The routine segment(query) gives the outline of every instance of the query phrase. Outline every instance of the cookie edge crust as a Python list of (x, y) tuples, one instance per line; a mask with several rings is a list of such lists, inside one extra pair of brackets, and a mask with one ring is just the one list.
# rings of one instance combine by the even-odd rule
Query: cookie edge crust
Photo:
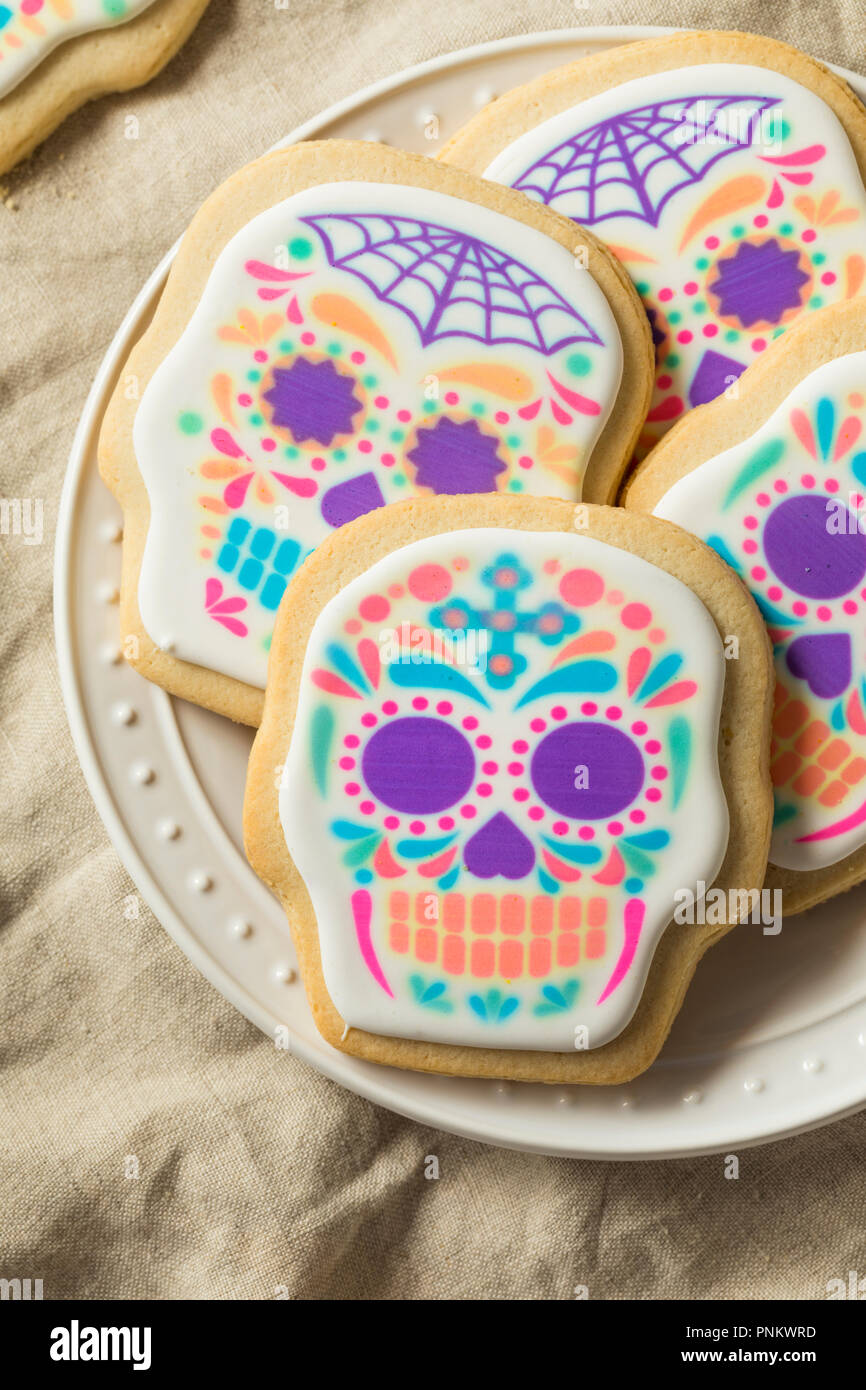
[[(721, 397), (688, 413), (666, 435), (639, 466), (624, 488), (620, 501), (630, 511), (649, 514), (678, 481), (709, 460), (751, 438), (794, 391), (796, 387), (821, 366), (854, 352), (866, 351), (866, 299), (859, 297), (815, 311), (799, 321), (739, 378), (739, 397)], [(782, 890), (785, 916), (794, 915), (855, 886), (866, 878), (866, 844), (833, 865), (801, 872), (768, 863), (766, 887)]]
[[(279, 792), (273, 770), (284, 763), (290, 741), (306, 644), (314, 621), (325, 604), (349, 582), (396, 549), (423, 538), (462, 529), (494, 526), (529, 531), (574, 532), (574, 507), (555, 499), (463, 497), (408, 500), (349, 524), (317, 549), (290, 585), (274, 633), (264, 716), (251, 753), (244, 805), (244, 846), (253, 869), (280, 899), (290, 925), (314, 1022), (325, 1040), (340, 1051), (382, 1064), (453, 1075), (555, 1083), (616, 1084), (631, 1080), (653, 1063), (668, 1033), (702, 954), (734, 925), (679, 926), (671, 922), (658, 942), (642, 997), (629, 1024), (616, 1038), (595, 1051), (568, 1053), (492, 1049), (388, 1037), (345, 1026), (330, 997), (323, 977), (316, 921), (306, 887), (286, 847), (279, 816)], [(719, 738), (719, 765), (732, 823), (727, 850), (715, 887), (759, 887), (763, 881), (772, 823), (772, 794), (769, 776), (769, 714), (773, 688), (771, 650), (764, 624), (745, 586), (705, 544), (673, 524), (648, 517), (638, 518), (618, 508), (586, 506), (583, 533), (640, 556), (685, 582), (706, 606), (723, 637), (735, 631), (740, 637), (741, 660), (727, 662)]]
[(210, 0), (156, 0), (153, 5), (125, 23), (109, 29), (93, 30), (68, 39), (55, 49), (0, 100), (0, 176), (21, 162), (79, 107), (106, 94), (129, 90), (146, 84), (159, 73), (191, 35)]
[(436, 159), (481, 173), (503, 149), (528, 131), (575, 105), (625, 82), (679, 68), (714, 63), (746, 63), (775, 71), (809, 88), (830, 107), (844, 126), (866, 185), (866, 109), (846, 81), (818, 60), (782, 41), (742, 31), (696, 30), (628, 43), (566, 64), (507, 92), (472, 118), (444, 144)]
[[(151, 323), (127, 357), (105, 413), (98, 443), (99, 473), (122, 506), (124, 516), (121, 615), (123, 633), (137, 638), (137, 655), (130, 660), (139, 672), (171, 693), (254, 727), (260, 721), (263, 692), (252, 685), (161, 652), (143, 626), (137, 596), (140, 569), (150, 518), (149, 499), (135, 456), (132, 431), (136, 409), (153, 373), (179, 339), (201, 297), (217, 257), (230, 239), (257, 215), (299, 191), (323, 183), (361, 179), (422, 187), (449, 194), (501, 213), (546, 234), (571, 251), (577, 234), (589, 247), (594, 279), (610, 304), (623, 343), (623, 371), (617, 398), (587, 466), (586, 501), (614, 501), (651, 399), (653, 362), (649, 325), (637, 294), (621, 265), (597, 239), (560, 215), (531, 203), (524, 196), (423, 156), (354, 141), (305, 142), (271, 153), (246, 166), (221, 185), (202, 206), (185, 233)], [(137, 400), (126, 399), (123, 383), (132, 375), (138, 382)]]

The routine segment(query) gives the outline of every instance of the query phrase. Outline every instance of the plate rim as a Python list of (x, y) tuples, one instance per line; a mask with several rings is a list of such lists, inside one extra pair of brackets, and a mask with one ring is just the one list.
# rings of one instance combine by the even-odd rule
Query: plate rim
[[(122, 821), (90, 735), (81, 687), (76, 672), (71, 576), (76, 512), (91, 452), (91, 444), (104, 412), (110, 387), (164, 281), (182, 238), (178, 238), (162, 257), (136, 295), (104, 353), (82, 409), (70, 451), (59, 502), (53, 566), (55, 642), (62, 697), (76, 754), (92, 799), (119, 859), (158, 922), (210, 984), (262, 1032), (272, 1035), (280, 1021), (207, 952), (170, 902), (143, 860)], [(494, 1130), (486, 1120), (470, 1122), (432, 1095), (410, 1104), (388, 1093), (384, 1078), (390, 1069), (373, 1068), (346, 1075), (344, 1054), (315, 1048), (293, 1034), (291, 1052), (338, 1084), (402, 1117), (496, 1147), (551, 1156), (619, 1162), (636, 1162), (695, 1157), (780, 1141), (843, 1119), (866, 1107), (866, 1077), (857, 1096), (829, 1111), (806, 1107), (806, 1116), (789, 1125), (691, 1144), (679, 1143), (672, 1147), (592, 1148), (578, 1143), (535, 1142), (510, 1127), (505, 1114)], [(362, 111), (366, 104), (444, 70), (514, 51), (581, 43), (630, 42), (684, 30), (676, 26), (607, 25), (566, 28), (509, 36), (444, 53), (382, 78), (339, 100), (296, 127), (263, 154), (312, 137), (342, 116)], [(866, 78), (845, 68), (830, 65), (866, 99)], [(158, 691), (173, 719), (170, 696)]]

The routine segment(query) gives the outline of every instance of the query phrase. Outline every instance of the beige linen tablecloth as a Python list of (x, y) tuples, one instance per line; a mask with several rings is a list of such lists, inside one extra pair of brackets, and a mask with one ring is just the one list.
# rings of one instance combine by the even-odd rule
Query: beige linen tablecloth
[[(180, 56), (147, 88), (82, 109), (14, 176), (0, 204), (1, 495), (45, 499), (45, 537), (41, 546), (0, 535), (3, 815), (0, 956), (0, 1277), (43, 1278), (45, 1298), (272, 1298), (281, 1286), (298, 1299), (568, 1299), (584, 1284), (593, 1298), (825, 1297), (827, 1281), (866, 1268), (863, 1155), (866, 1114), (792, 1141), (740, 1154), (740, 1180), (724, 1180), (722, 1158), (638, 1165), (559, 1161), (493, 1149), (417, 1126), (357, 1098), (277, 1049), (205, 982), (144, 907), (136, 921), (124, 918), (123, 901), (133, 890), (93, 807), (73, 751), (59, 692), (52, 634), (52, 544), (66, 456), (90, 380), (133, 295), (208, 193), (226, 176), (325, 105), (411, 63), (473, 43), (532, 30), (617, 23), (751, 28), (797, 43), (820, 58), (866, 71), (863, 0), (766, 0), (603, 4), (590, 0), (302, 0), (215, 0)], [(424, 1158), (438, 1155), (440, 1180), (425, 1180)], [(123, 139), (127, 113), (139, 119), (139, 140)], [(126, 1155), (139, 1159), (139, 1179), (125, 1177)]]

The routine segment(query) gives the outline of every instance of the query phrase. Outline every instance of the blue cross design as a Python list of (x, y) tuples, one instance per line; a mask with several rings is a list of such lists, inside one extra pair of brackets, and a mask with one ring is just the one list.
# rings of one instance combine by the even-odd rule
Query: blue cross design
[(522, 611), (518, 605), (520, 592), (532, 584), (533, 576), (512, 553), (503, 553), (481, 573), (482, 582), (492, 590), (493, 607), (475, 608), (464, 600), (457, 599), (440, 604), (431, 610), (429, 617), (432, 625), (452, 634), (473, 629), (488, 631), (486, 681), (493, 689), (508, 690), (526, 669), (528, 660), (515, 649), (518, 636), (530, 635), (547, 646), (556, 646), (567, 636), (577, 631), (580, 625), (579, 619), (553, 600), (532, 611)]

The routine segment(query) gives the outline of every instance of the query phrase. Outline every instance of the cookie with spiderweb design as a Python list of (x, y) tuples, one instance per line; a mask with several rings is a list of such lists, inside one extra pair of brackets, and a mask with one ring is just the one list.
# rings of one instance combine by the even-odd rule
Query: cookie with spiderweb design
[[(603, 236), (631, 274), (651, 321), (657, 354), (654, 398), (636, 451), (639, 460), (685, 412), (732, 388), (745, 369), (798, 319), (809, 312), (858, 294), (866, 278), (862, 233), (866, 208), (866, 113), (840, 85), (803, 54), (751, 35), (711, 34), (664, 37), (642, 45), (640, 64), (623, 49), (542, 76), (481, 114), (450, 142), (444, 157), (518, 189)], [(509, 143), (497, 138), (498, 129), (509, 131)]]
[[(352, 520), (410, 496), (557, 495), (578, 503), (584, 490), (612, 499), (650, 389), (649, 335), (612, 262), (600, 248), (595, 273), (577, 262), (561, 221), (513, 196), (478, 181), (398, 152), (331, 144), (293, 148), (248, 170), (249, 196), (242, 200), (236, 179), (217, 199), (225, 226), (224, 198), (236, 203), (237, 231), (221, 248), (206, 236), (207, 258), (197, 261), (195, 227), (176, 292), (183, 300), (180, 335), (168, 351), (157, 330), (136, 350), (135, 377), (144, 385), (134, 410), (116, 393), (103, 438), (104, 475), (114, 482), (116, 456), (134, 485), (141, 478), (149, 503), (130, 630), (140, 634), (140, 665), (175, 675), (189, 689), (181, 662), (214, 674), (219, 708), (259, 710), (275, 613), (288, 582), (316, 547)], [(630, 312), (625, 340), (619, 326), (626, 301)], [(157, 340), (144, 372), (137, 360)], [(382, 166), (391, 180), (370, 178)]]

